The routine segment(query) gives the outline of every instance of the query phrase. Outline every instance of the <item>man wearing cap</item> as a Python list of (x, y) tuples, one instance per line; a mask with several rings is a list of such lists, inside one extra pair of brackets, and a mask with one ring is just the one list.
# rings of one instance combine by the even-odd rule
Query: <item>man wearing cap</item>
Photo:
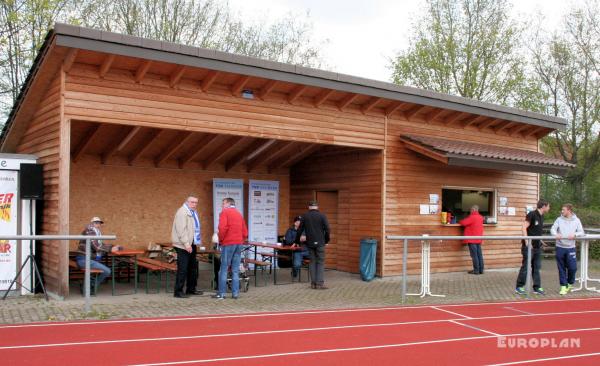
[[(102, 270), (102, 272), (97, 277), (95, 283), (90, 283), (90, 288), (91, 294), (95, 294), (95, 290), (111, 273), (111, 269), (100, 262), (103, 255), (112, 252), (117, 252), (120, 248), (117, 246), (113, 246), (110, 244), (105, 243), (101, 240), (90, 239), (91, 247), (91, 253), (90, 268)], [(101, 236), (102, 234), (100, 230), (101, 225), (104, 224), (103, 220), (98, 217), (93, 217), (88, 225), (84, 229), (81, 234), (88, 236)], [(78, 247), (76, 259), (77, 264), (81, 269), (85, 269), (86, 240), (80, 240)]]
[(308, 205), (309, 210), (303, 215), (303, 219), (298, 231), (298, 240), (306, 245), (309, 251), (310, 261), (309, 269), (311, 278), (311, 289), (328, 289), (324, 284), (325, 245), (329, 242), (330, 236), (330, 227), (326, 216), (318, 210), (318, 202), (313, 200)]
[[(201, 233), (200, 220), (196, 209), (198, 202), (198, 198), (190, 195), (176, 213), (172, 228), (172, 242), (177, 254), (177, 267), (176, 280), (174, 288), (174, 297), (179, 298), (186, 298), (190, 295), (202, 295), (204, 292), (196, 290), (198, 274), (198, 264), (196, 256), (196, 247), (201, 245)], [(186, 290), (184, 294), (184, 285), (186, 285)]]
[[(292, 273), (293, 278), (298, 277), (299, 271), (301, 267), (303, 259), (311, 258), (306, 247), (304, 243), (300, 243), (303, 247), (300, 249), (298, 249), (293, 252)], [(289, 245), (293, 247), (297, 247), (299, 243), (296, 240), (298, 236), (298, 231), (302, 221), (302, 217), (297, 215), (294, 219), (293, 225), (286, 231), (284, 238), (284, 244)]]

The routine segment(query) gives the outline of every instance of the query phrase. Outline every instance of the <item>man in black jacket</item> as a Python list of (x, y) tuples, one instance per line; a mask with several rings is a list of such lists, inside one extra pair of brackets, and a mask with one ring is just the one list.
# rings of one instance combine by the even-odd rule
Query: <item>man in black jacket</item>
[(309, 210), (303, 217), (302, 222), (298, 231), (299, 241), (304, 243), (308, 249), (310, 257), (310, 264), (309, 268), (311, 280), (311, 289), (328, 289), (324, 284), (325, 245), (329, 242), (330, 230), (329, 224), (326, 216), (318, 210), (318, 204), (316, 200), (309, 203)]

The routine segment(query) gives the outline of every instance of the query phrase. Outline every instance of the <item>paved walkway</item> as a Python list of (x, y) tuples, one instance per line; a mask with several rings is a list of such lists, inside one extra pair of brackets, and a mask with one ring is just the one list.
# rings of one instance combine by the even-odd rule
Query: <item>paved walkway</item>
[[(343, 308), (394, 306), (401, 305), (401, 277), (377, 278), (370, 282), (362, 282), (359, 275), (327, 270), (326, 277), (329, 290), (312, 290), (306, 282), (274, 286), (271, 281), (266, 287), (254, 287), (252, 282), (248, 293), (242, 293), (239, 299), (214, 300), (209, 297), (213, 292), (187, 299), (176, 299), (169, 293), (145, 294), (143, 287), (137, 295), (110, 296), (110, 285), (103, 284), (99, 296), (92, 297), (92, 312), (87, 315), (83, 313), (84, 302), (75, 285), (71, 289), (72, 295), (64, 301), (51, 300), (47, 302), (40, 296), (25, 296), (10, 298), (0, 303), (0, 323), (16, 323), (86, 319), (136, 318), (167, 316), (184, 316), (204, 314), (282, 311)], [(513, 292), (517, 269), (504, 270), (488, 270), (484, 275), (476, 276), (463, 273), (452, 273), (436, 274), (432, 276), (432, 292), (447, 295), (443, 298), (433, 297), (420, 298), (413, 296), (408, 297), (406, 305), (423, 304), (477, 302), (524, 299)], [(556, 266), (554, 260), (544, 260), (541, 282), (547, 291), (546, 296), (532, 295), (531, 298), (559, 298)], [(411, 276), (408, 280), (409, 292), (419, 292), (419, 276)], [(600, 293), (584, 291), (570, 294), (567, 297), (600, 297)], [(289, 271), (281, 270), (278, 274), (278, 281), (289, 281)], [(201, 285), (208, 287), (208, 272), (201, 272)], [(596, 270), (594, 278), (600, 277), (600, 271)]]

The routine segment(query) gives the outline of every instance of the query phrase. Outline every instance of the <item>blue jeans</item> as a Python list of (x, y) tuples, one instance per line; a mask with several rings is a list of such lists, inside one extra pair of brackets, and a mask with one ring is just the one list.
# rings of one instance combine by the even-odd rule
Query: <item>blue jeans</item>
[(306, 247), (303, 247), (302, 250), (298, 250), (293, 252), (293, 269), (297, 270), (301, 267), (303, 259), (307, 259), (311, 257), (310, 256)]
[[(102, 273), (97, 276), (96, 280), (99, 286), (111, 273), (111, 269), (105, 265), (101, 263), (94, 260), (90, 260), (90, 269), (97, 269), (102, 270)], [(76, 261), (79, 268), (85, 270), (85, 255), (79, 255), (76, 257)], [(94, 285), (92, 277), (92, 284), (91, 282), (92, 288)]]
[(241, 254), (242, 244), (236, 245), (229, 245), (221, 246), (221, 263), (219, 272), (218, 289), (218, 294), (225, 297), (227, 282), (228, 270), (231, 265), (232, 277), (232, 296), (237, 297), (239, 294), (239, 270), (241, 259)]
[(576, 248), (564, 248), (556, 246), (556, 257), (558, 269), (560, 285), (565, 286), (568, 284), (574, 285), (577, 269)]
[(477, 274), (477, 273), (482, 274), (484, 271), (484, 262), (482, 253), (481, 244), (469, 243), (468, 244), (468, 245), (473, 265), (473, 272)]

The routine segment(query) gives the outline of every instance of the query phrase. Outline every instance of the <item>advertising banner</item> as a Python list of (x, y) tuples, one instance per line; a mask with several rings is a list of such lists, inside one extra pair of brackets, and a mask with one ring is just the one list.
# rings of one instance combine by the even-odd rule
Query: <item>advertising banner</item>
[[(0, 170), (0, 233), (7, 235), (17, 235), (18, 206), (18, 187), (17, 183), (18, 171)], [(16, 273), (17, 261), (17, 246), (15, 241), (0, 240), (0, 290), (7, 290)]]
[(249, 183), (249, 240), (259, 242), (276, 243), (278, 234), (278, 214), (279, 192), (279, 181), (250, 180)]

